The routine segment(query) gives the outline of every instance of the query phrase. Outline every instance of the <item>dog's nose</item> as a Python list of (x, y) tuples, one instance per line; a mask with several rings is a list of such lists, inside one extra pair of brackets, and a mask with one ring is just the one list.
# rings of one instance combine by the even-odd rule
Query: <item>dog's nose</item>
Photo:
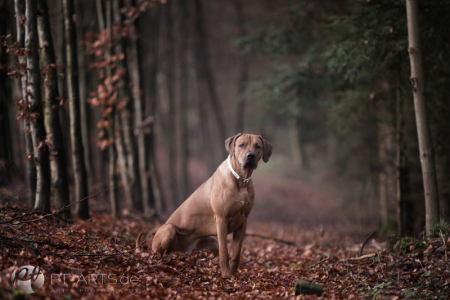
[(247, 158), (250, 159), (254, 159), (256, 157), (255, 153), (252, 152), (248, 152), (246, 155)]

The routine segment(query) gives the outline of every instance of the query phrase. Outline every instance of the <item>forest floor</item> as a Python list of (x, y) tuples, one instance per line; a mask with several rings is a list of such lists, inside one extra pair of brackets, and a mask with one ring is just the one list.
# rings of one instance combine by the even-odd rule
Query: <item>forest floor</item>
[[(243, 298), (350, 299), (450, 299), (450, 265), (447, 260), (450, 247), (450, 235), (418, 240), (410, 238), (383, 240), (378, 237), (371, 238), (360, 254), (362, 244), (373, 230), (355, 231), (342, 217), (331, 194), (314, 186), (275, 176), (270, 177), (270, 186), (265, 176), (256, 177), (257, 202), (250, 216), (247, 233), (243, 246), (237, 279), (222, 279), (218, 259), (206, 252), (174, 253), (161, 257), (151, 252), (151, 239), (162, 221), (144, 218), (138, 213), (124, 210), (121, 220), (114, 219), (108, 214), (107, 201), (100, 196), (90, 200), (92, 220), (76, 220), (72, 223), (62, 222), (55, 217), (29, 213), (28, 209), (17, 201), (17, 187), (0, 188), (0, 299), (9, 299), (23, 295), (11, 282), (12, 273), (23, 265), (39, 266), (45, 278), (44, 285), (26, 298), (35, 299), (126, 299), (157, 298), (196, 299), (206, 298), (239, 299)], [(300, 279), (323, 286), (323, 295), (293, 295), (294, 283)], [(135, 241), (140, 232), (150, 236), (144, 243), (140, 254), (135, 251)]]
[[(52, 299), (112, 299), (169, 298), (188, 299), (211, 298), (285, 298), (310, 299), (318, 296), (304, 295), (294, 296), (293, 289), (296, 279), (303, 279), (323, 286), (323, 299), (403, 299), (447, 299), (450, 294), (450, 274), (449, 263), (445, 261), (450, 243), (450, 237), (428, 239), (420, 241), (411, 239), (400, 240), (394, 250), (388, 250), (381, 244), (369, 242), (364, 249), (364, 256), (359, 255), (361, 243), (354, 243), (351, 237), (338, 236), (322, 231), (297, 233), (295, 228), (279, 225), (277, 238), (270, 236), (270, 225), (256, 221), (251, 225), (243, 245), (241, 260), (237, 279), (225, 279), (221, 277), (217, 257), (213, 258), (211, 253), (195, 251), (190, 254), (174, 253), (161, 257), (152, 253), (150, 249), (152, 234), (160, 224), (154, 220), (137, 219), (131, 213), (119, 220), (114, 220), (106, 213), (95, 213), (89, 221), (76, 220), (73, 224), (62, 223), (52, 216), (43, 218), (39, 215), (24, 215), (28, 212), (22, 207), (11, 203), (2, 207), (2, 222), (0, 232), (1, 263), (0, 280), (0, 298), (6, 299), (21, 295), (11, 283), (12, 273), (19, 267), (25, 265), (39, 266), (45, 277), (44, 285), (28, 297)], [(150, 237), (140, 253), (135, 253), (135, 240), (140, 231), (150, 232)]]

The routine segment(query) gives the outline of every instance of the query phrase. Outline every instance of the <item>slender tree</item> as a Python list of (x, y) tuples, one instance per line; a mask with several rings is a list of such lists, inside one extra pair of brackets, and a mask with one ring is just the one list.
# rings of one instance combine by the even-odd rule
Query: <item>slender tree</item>
[(50, 185), (51, 179), (49, 157), (49, 149), (46, 140), (46, 132), (44, 122), (44, 118), (41, 93), (41, 83), (39, 61), (39, 45), (37, 25), (37, 0), (26, 0), (26, 15), (25, 38), (25, 44), (28, 52), (27, 57), (28, 79), (27, 94), (30, 105), (30, 121), (37, 176), (36, 185), (36, 194), (35, 209), (47, 212), (50, 212)]
[[(79, 87), (77, 53), (77, 45), (76, 30), (74, 22), (75, 16), (73, 0), (63, 0), (64, 29), (66, 60), (66, 76), (68, 88), (70, 117), (70, 130), (72, 150), (72, 158), (75, 183), (75, 199), (79, 200), (88, 196), (88, 188), (87, 175), (85, 163), (81, 128)], [(83, 219), (87, 219), (90, 217), (88, 199), (77, 203), (76, 208), (76, 214)]]
[(179, 115), (180, 121), (180, 135), (181, 139), (180, 147), (181, 169), (181, 179), (180, 183), (183, 201), (191, 194), (191, 185), (188, 167), (189, 159), (189, 150), (188, 121), (187, 117), (189, 96), (189, 68), (188, 61), (189, 49), (188, 45), (189, 31), (188, 21), (189, 15), (189, 4), (185, 1), (180, 1), (180, 8), (181, 12), (179, 25), (180, 51), (180, 73), (181, 78), (180, 99), (180, 111)]
[[(142, 22), (149, 22), (142, 26), (143, 27), (148, 24), (150, 29), (150, 56), (149, 71), (150, 83), (147, 88), (146, 98), (145, 112), (147, 116), (154, 116), (157, 108), (157, 74), (160, 67), (159, 58), (159, 43), (160, 31), (161, 9), (160, 7), (156, 7), (150, 11), (150, 17)], [(146, 146), (148, 150), (147, 168), (150, 178), (150, 182), (152, 187), (154, 203), (156, 211), (160, 213), (166, 210), (166, 205), (164, 191), (162, 190), (158, 171), (156, 163), (156, 157), (154, 131), (154, 123), (151, 119), (148, 123), (148, 135), (146, 139)], [(140, 61), (144, 61), (144, 56), (142, 56)]]
[(165, 56), (165, 77), (164, 84), (160, 88), (167, 88), (167, 105), (168, 109), (167, 114), (167, 121), (166, 125), (167, 129), (168, 151), (168, 164), (171, 190), (173, 201), (176, 208), (180, 203), (180, 199), (178, 191), (179, 188), (178, 183), (178, 178), (176, 168), (177, 157), (176, 144), (176, 126), (175, 103), (175, 79), (174, 75), (175, 71), (175, 44), (173, 14), (173, 1), (169, 1), (164, 5), (166, 33), (165, 42), (166, 47)]
[(225, 119), (223, 114), (223, 110), (216, 88), (216, 84), (210, 62), (210, 58), (207, 40), (207, 34), (205, 28), (205, 24), (203, 8), (203, 4), (201, 0), (194, 0), (194, 10), (196, 13), (195, 23), (196, 33), (196, 46), (194, 47), (197, 67), (198, 68), (200, 84), (206, 84), (210, 102), (216, 119), (220, 138), (224, 139), (227, 137)]
[[(248, 80), (249, 64), (248, 59), (248, 55), (244, 54), (241, 59), (241, 66), (239, 84), (239, 95), (237, 108), (236, 123), (236, 128), (235, 132), (245, 132), (244, 127), (244, 116), (245, 110), (246, 98), (244, 94), (245, 90), (245, 85)], [(236, 12), (238, 29), (239, 29), (239, 35), (243, 37), (247, 35), (247, 31), (245, 27), (245, 19), (244, 10), (242, 6), (242, 0), (234, 0), (234, 4)]]
[[(138, 159), (136, 163), (139, 167), (139, 175), (142, 194), (141, 195), (142, 206), (144, 210), (144, 214), (148, 216), (154, 207), (153, 200), (153, 192), (151, 183), (148, 178), (147, 172), (148, 158), (147, 154), (148, 150), (146, 146), (145, 139), (144, 129), (143, 118), (144, 112), (142, 100), (142, 73), (143, 75), (142, 66), (140, 59), (141, 55), (138, 41), (139, 31), (139, 23), (135, 22), (133, 30), (130, 32), (129, 51), (128, 60), (129, 58), (130, 73), (132, 80), (132, 87), (135, 118), (135, 134), (137, 139)], [(131, 1), (127, 1), (127, 8), (131, 10)]]
[[(141, 191), (138, 160), (138, 153), (134, 137), (133, 128), (133, 110), (130, 91), (129, 72), (125, 47), (125, 39), (121, 35), (114, 41), (115, 45), (115, 55), (117, 58), (117, 74), (120, 76), (117, 83), (118, 89), (119, 102), (125, 103), (123, 109), (119, 111), (121, 124), (126, 157), (126, 168), (125, 173), (129, 187), (132, 207), (137, 210), (142, 210)], [(121, 5), (119, 0), (113, 0), (112, 10), (114, 22), (114, 26), (120, 31), (122, 28), (122, 20), (120, 10)]]
[[(109, 199), (111, 207), (111, 212), (113, 217), (118, 218), (119, 214), (118, 183), (117, 167), (118, 157), (117, 149), (115, 141), (117, 141), (119, 137), (116, 137), (116, 101), (107, 101), (111, 102), (108, 108), (104, 101), (102, 104), (102, 121), (107, 121), (109, 125), (108, 129), (105, 129), (105, 136), (103, 137), (104, 141), (110, 140), (108, 148), (109, 161), (108, 166), (109, 168), (108, 173), (109, 183), (112, 187), (109, 191)], [(102, 0), (96, 0), (96, 6), (99, 28), (101, 32), (104, 36), (111, 36), (111, 0), (106, 1), (106, 26), (105, 23), (105, 18), (103, 13)], [(106, 76), (105, 85), (107, 92), (107, 98), (110, 99), (113, 93), (112, 82), (112, 75), (111, 64), (106, 64)], [(104, 53), (104, 57), (105, 61), (109, 61), (111, 54), (111, 49), (108, 47)]]
[[(45, 81), (44, 85), (45, 89), (44, 97), (45, 107), (45, 127), (52, 145), (51, 154), (54, 158), (50, 161), (52, 177), (52, 184), (54, 188), (54, 199), (55, 205), (58, 209), (70, 204), (69, 184), (68, 179), (63, 135), (59, 118), (59, 95), (56, 68), (56, 62), (49, 18), (48, 13), (48, 7), (45, 0), (38, 0), (38, 9), (40, 13), (38, 20), (39, 41), (41, 49), (41, 65), (45, 75)], [(62, 213), (68, 218), (71, 218), (71, 212), (69, 208)]]
[(419, 13), (418, 0), (407, 0), (406, 4), (408, 35), (409, 46), (408, 50), (410, 58), (411, 72), (411, 80), (414, 98), (414, 103), (419, 146), (420, 158), (422, 170), (425, 197), (426, 229), (427, 233), (429, 233), (432, 225), (439, 220), (439, 200), (435, 166), (434, 153), (432, 147), (427, 116), (425, 97), (425, 82), (422, 63), (422, 56), (419, 38)]
[[(86, 78), (85, 63), (85, 56), (83, 44), (80, 39), (83, 39), (83, 23), (80, 19), (75, 25), (76, 29), (77, 43), (77, 54), (79, 82), (79, 94), (80, 98), (79, 102), (80, 106), (80, 111), (81, 129), (84, 154), (86, 170), (87, 174), (88, 182), (95, 182), (94, 169), (94, 165), (92, 160), (91, 149), (89, 146), (89, 135), (90, 129), (89, 116), (89, 112), (87, 108)], [(83, 1), (76, 1), (74, 8), (76, 12), (84, 13), (82, 9), (83, 9)]]
[[(27, 89), (27, 72), (23, 72), (21, 79), (21, 83), (22, 99), (25, 103), (24, 122), (25, 144), (27, 155), (26, 164), (26, 175), (28, 190), (28, 205), (34, 208), (36, 192), (36, 167), (34, 161), (34, 152), (29, 119)], [(25, 18), (25, 0), (15, 0), (16, 28), (18, 47), (23, 49), (25, 46), (25, 31), (24, 24), (22, 23)], [(21, 69), (26, 69), (26, 57), (19, 54), (18, 59)]]
[[(6, 72), (0, 72), (0, 128), (3, 128), (0, 131), (0, 185), (3, 184), (8, 183), (10, 175), (12, 158), (12, 151), (14, 151), (14, 146), (11, 142), (11, 129), (9, 121), (9, 103), (12, 96), (11, 81), (7, 78), (8, 76)], [(4, 36), (8, 35), (11, 29), (7, 18), (10, 11), (9, 2), (4, 0), (0, 0), (0, 36)], [(0, 65), (7, 65), (9, 56), (6, 52), (4, 46), (0, 50)]]

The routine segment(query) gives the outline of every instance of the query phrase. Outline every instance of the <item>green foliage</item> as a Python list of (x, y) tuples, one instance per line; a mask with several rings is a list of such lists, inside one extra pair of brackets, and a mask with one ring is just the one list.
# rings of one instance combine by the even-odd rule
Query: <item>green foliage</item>
[[(368, 0), (305, 2), (279, 0), (272, 3), (272, 13), (268, 18), (268, 25), (262, 26), (250, 35), (234, 41), (237, 50), (242, 53), (252, 53), (271, 59), (274, 66), (266, 75), (248, 84), (246, 96), (255, 100), (271, 114), (275, 113), (282, 118), (296, 118), (301, 142), (321, 146), (325, 151), (315, 151), (314, 155), (322, 158), (325, 154), (333, 165), (333, 171), (367, 182), (368, 177), (375, 185), (381, 165), (378, 159), (378, 139), (380, 122), (385, 122), (396, 136), (395, 122), (400, 116), (405, 122), (401, 133), (404, 138), (404, 158), (401, 164), (408, 171), (412, 205), (423, 202), (423, 191), (420, 184), (421, 176), (418, 156), (416, 128), (411, 88), (405, 0)], [(450, 195), (449, 174), (450, 154), (450, 91), (447, 87), (450, 83), (450, 44), (445, 37), (450, 36), (450, 1), (419, 0), (420, 22), (420, 35), (427, 92), (428, 118), (437, 162), (445, 166), (439, 181), (441, 195)], [(421, 209), (413, 207), (412, 212), (417, 213)], [(400, 100), (404, 105), (397, 109)], [(380, 106), (384, 112), (380, 114)]]
[(360, 288), (359, 291), (367, 291), (367, 292), (364, 296), (369, 299), (382, 299), (383, 295), (384, 294), (388, 294), (386, 290), (387, 290), (393, 286), (391, 285), (395, 285), (395, 281), (391, 280), (390, 281), (375, 285), (374, 287), (368, 287)]
[(378, 232), (381, 236), (386, 236), (390, 234), (396, 233), (397, 231), (397, 223), (395, 222), (389, 222), (389, 221), (381, 227)]
[(439, 237), (441, 233), (445, 235), (450, 232), (450, 225), (448, 221), (444, 219), (441, 219), (441, 220), (433, 224), (430, 229), (429, 236), (432, 237)]
[[(421, 241), (411, 237), (402, 237), (397, 239), (395, 244), (393, 247), (393, 251), (395, 252), (404, 254), (409, 253), (415, 253), (419, 251), (420, 249), (424, 249), (426, 248), (426, 244), (425, 244)], [(412, 247), (414, 249), (411, 251)]]

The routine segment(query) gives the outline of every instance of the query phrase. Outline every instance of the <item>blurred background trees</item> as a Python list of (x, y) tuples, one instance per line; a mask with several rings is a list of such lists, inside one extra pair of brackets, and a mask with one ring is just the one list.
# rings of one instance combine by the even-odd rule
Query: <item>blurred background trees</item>
[[(37, 184), (43, 155), (50, 159), (53, 204), (57, 209), (69, 203), (85, 197), (91, 192), (113, 186), (97, 203), (104, 203), (116, 217), (129, 212), (163, 216), (170, 214), (198, 186), (213, 173), (226, 156), (223, 141), (237, 131), (261, 134), (276, 146), (274, 158), (261, 172), (261, 184), (270, 187), (274, 177), (284, 178), (316, 190), (327, 190), (335, 199), (340, 213), (333, 222), (348, 222), (365, 230), (369, 227), (406, 234), (416, 234), (424, 229), (425, 203), (411, 83), (405, 1), (343, 1), (235, 0), (227, 2), (210, 0), (172, 1), (129, 0), (53, 1), (46, 11), (46, 0), (26, 0), (36, 13), (41, 35), (32, 45), (25, 43), (25, 26), (27, 19), (25, 0), (16, 0), (14, 4), (0, 0), (2, 42), (0, 82), (0, 185), (17, 188), (26, 181), (30, 207), (48, 209), (34, 204), (41, 187)], [(434, 150), (441, 216), (448, 219), (450, 210), (450, 110), (448, 85), (450, 68), (449, 19), (450, 1), (419, 0), (420, 37), (426, 86), (425, 92), (431, 143)], [(26, 59), (33, 53), (32, 46), (40, 49), (41, 92), (31, 93), (33, 62)], [(29, 127), (37, 126), (36, 115), (46, 120), (46, 135), (32, 137)], [(270, 211), (278, 192), (261, 194), (260, 208)], [(95, 208), (85, 201), (78, 203), (76, 215), (86, 219)], [(42, 94), (45, 113), (38, 110), (33, 100), (36, 93)], [(318, 201), (293, 193), (289, 203)], [(286, 222), (302, 224), (302, 220), (284, 218)]]

